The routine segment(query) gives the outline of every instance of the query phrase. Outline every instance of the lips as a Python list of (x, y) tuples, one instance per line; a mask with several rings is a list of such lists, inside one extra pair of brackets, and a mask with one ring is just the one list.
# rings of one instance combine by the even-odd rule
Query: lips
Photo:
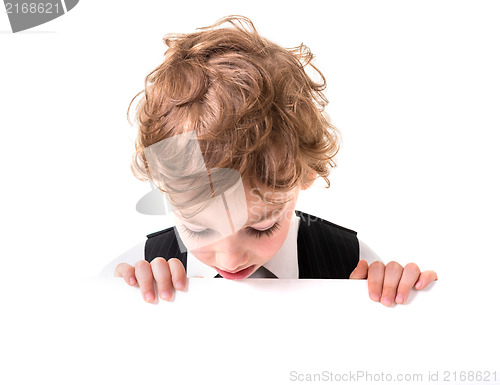
[(252, 265), (246, 268), (235, 272), (231, 272), (215, 268), (220, 275), (226, 279), (233, 280), (243, 279), (246, 278), (251, 275), (254, 269), (255, 265)]

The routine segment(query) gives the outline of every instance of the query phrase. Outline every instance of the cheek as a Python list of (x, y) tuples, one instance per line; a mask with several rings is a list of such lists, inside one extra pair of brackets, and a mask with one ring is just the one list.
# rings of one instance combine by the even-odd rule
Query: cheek
[(289, 226), (286, 226), (286, 228), (281, 228), (271, 237), (263, 236), (259, 239), (255, 238), (252, 243), (252, 252), (256, 257), (260, 259), (264, 259), (268, 260), (274, 256), (283, 244), (288, 234)]
[(198, 259), (200, 261), (208, 265), (210, 265), (214, 255), (214, 253), (210, 248), (206, 247), (207, 248), (200, 248), (196, 250), (190, 250), (190, 251), (194, 257)]

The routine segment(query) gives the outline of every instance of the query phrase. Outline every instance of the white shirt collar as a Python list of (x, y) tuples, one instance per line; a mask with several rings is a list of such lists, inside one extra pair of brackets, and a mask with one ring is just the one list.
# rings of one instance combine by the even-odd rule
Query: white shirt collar
[[(263, 266), (279, 278), (282, 279), (298, 279), (298, 264), (297, 241), (300, 218), (295, 214), (292, 221), (286, 238), (283, 244), (276, 254), (267, 262)], [(214, 277), (218, 274), (216, 270), (200, 261), (188, 251), (187, 258), (187, 273), (188, 277)], [(248, 278), (259, 278), (260, 272), (257, 271)]]

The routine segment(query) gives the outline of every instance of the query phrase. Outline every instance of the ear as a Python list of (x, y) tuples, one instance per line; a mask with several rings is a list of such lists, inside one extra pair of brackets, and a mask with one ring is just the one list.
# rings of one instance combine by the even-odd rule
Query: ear
[(304, 179), (310, 182), (306, 183), (302, 183), (300, 189), (302, 190), (306, 190), (311, 187), (314, 182), (318, 176), (316, 172), (312, 170), (311, 170), (307, 172), (307, 176), (302, 179)]

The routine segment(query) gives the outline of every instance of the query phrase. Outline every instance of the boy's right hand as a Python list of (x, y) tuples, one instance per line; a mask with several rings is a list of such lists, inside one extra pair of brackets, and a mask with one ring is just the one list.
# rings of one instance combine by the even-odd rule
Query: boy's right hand
[(155, 281), (160, 299), (167, 300), (173, 297), (173, 290), (183, 290), (186, 285), (186, 273), (182, 262), (176, 258), (172, 258), (167, 261), (161, 257), (157, 257), (150, 263), (145, 260), (141, 260), (133, 266), (126, 263), (120, 263), (116, 268), (114, 273), (115, 277), (123, 277), (126, 283), (133, 287), (138, 283), (145, 301), (151, 303), (155, 301), (155, 294), (154, 283)]

